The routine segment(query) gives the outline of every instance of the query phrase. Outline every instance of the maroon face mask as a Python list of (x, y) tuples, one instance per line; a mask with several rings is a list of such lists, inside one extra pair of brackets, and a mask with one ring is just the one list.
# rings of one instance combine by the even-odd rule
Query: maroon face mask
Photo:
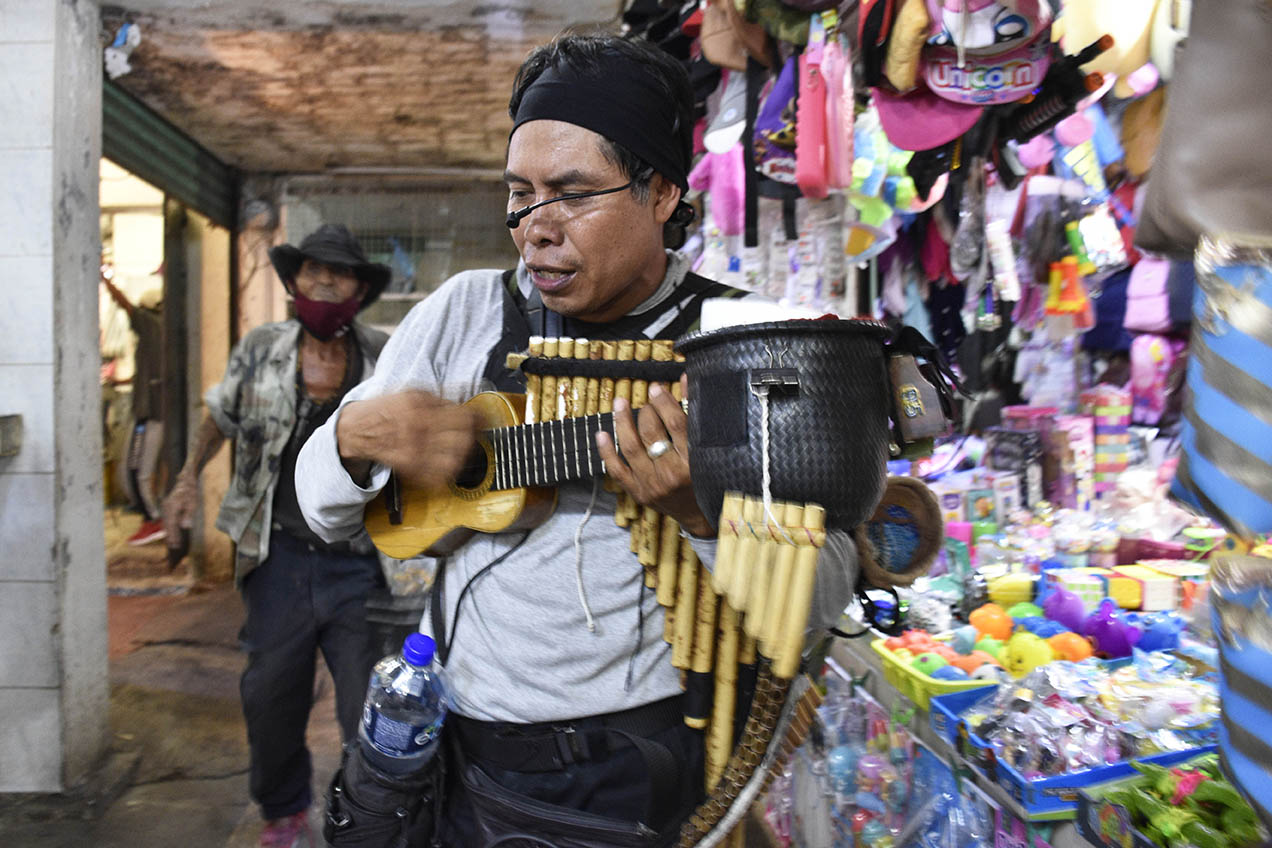
[(342, 302), (333, 302), (310, 300), (297, 291), (294, 295), (297, 318), (303, 327), (320, 340), (326, 341), (338, 335), (350, 325), (361, 304), (361, 299), (355, 296)]

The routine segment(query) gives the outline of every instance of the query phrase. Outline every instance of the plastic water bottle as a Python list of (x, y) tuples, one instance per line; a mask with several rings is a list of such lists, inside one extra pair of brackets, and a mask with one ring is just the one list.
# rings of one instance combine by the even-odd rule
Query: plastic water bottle
[(401, 653), (387, 656), (378, 662), (371, 673), (359, 734), (362, 750), (371, 764), (384, 771), (394, 774), (414, 773), (428, 763), (436, 749), (444, 720), (450, 705), (449, 695), (440, 672), (429, 668), (435, 649), (434, 639), (421, 633), (412, 633), (405, 639)]

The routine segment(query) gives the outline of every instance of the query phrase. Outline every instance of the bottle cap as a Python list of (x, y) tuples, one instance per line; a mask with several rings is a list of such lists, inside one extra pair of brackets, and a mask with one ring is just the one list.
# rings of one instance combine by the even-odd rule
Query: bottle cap
[(418, 632), (408, 635), (403, 643), (402, 654), (404, 659), (409, 663), (416, 666), (426, 666), (430, 664), (435, 651), (435, 641), (429, 636)]

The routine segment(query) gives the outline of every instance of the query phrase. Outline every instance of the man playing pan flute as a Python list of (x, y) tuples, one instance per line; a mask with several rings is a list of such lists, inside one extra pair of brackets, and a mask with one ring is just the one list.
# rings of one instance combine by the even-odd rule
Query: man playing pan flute
[[(488, 388), (521, 391), (504, 366), (506, 352), (526, 349), (529, 335), (593, 340), (674, 338), (695, 327), (702, 299), (736, 293), (689, 273), (687, 259), (674, 251), (692, 214), (682, 201), (691, 162), (692, 93), (682, 66), (651, 47), (614, 38), (570, 36), (534, 51), (517, 74), (510, 105), (514, 126), (507, 150), (508, 222), (521, 259), (514, 272), (471, 271), (458, 274), (410, 312), (387, 345), (372, 379), (350, 392), (340, 409), (307, 443), (297, 464), (297, 488), (307, 521), (324, 539), (346, 538), (362, 529), (364, 507), (386, 486), (391, 470), (408, 485), (445, 488), (474, 446), (478, 421), (463, 401)], [(474, 846), (511, 832), (538, 834), (548, 844), (663, 845), (702, 794), (702, 734), (682, 721), (680, 673), (670, 664), (663, 613), (629, 546), (629, 532), (612, 521), (615, 499), (598, 477), (561, 485), (555, 511), (534, 530), (478, 534), (450, 556), (438, 581), (445, 587), (421, 628), (437, 640), (454, 701), (444, 732), (450, 740), (446, 800), (439, 834), (443, 845)], [(651, 385), (647, 402), (635, 415), (623, 400), (613, 402), (616, 437), (596, 436), (608, 473), (635, 501), (677, 521), (705, 565), (714, 561), (714, 518), (699, 510), (690, 482), (685, 413), (669, 389)], [(850, 599), (856, 576), (856, 554), (846, 534), (833, 533), (823, 553), (812, 623), (830, 625)]]

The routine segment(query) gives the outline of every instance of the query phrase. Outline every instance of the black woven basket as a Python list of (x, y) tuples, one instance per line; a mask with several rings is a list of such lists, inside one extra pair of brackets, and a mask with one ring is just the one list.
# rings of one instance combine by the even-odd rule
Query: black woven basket
[(869, 518), (883, 495), (890, 437), (884, 342), (888, 331), (884, 324), (866, 320), (792, 320), (731, 327), (686, 335), (675, 347), (686, 356), (689, 391), (690, 465), (697, 504), (713, 522), (718, 519), (725, 491), (762, 494), (762, 407), (751, 386), (769, 384), (769, 448), (772, 497), (777, 500), (812, 501), (826, 507), (829, 527), (850, 528)]

